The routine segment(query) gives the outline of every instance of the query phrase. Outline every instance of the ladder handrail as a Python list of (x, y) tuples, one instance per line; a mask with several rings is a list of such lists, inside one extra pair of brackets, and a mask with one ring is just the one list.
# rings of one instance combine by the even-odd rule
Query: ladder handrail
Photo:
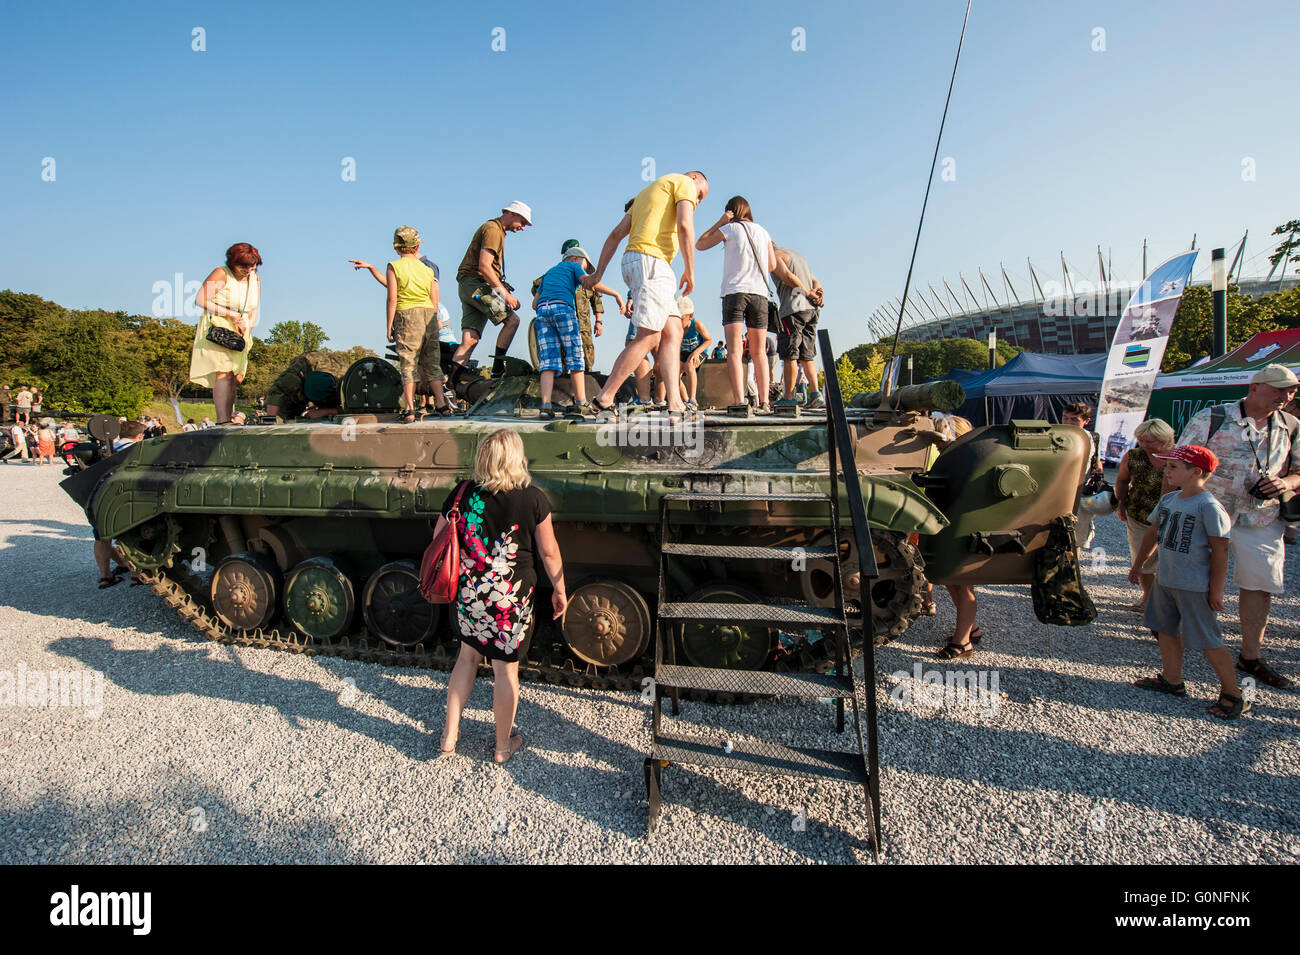
[[(864, 693), (867, 707), (867, 728), (866, 752), (871, 806), (877, 852), (881, 836), (876, 688), (874, 650), (874, 628), (870, 583), (879, 576), (856, 465), (853, 444), (850, 436), (828, 331), (820, 328), (818, 339), (825, 379), (824, 396), (827, 414), (828, 452), (830, 460), (833, 504), (837, 505), (836, 464), (843, 475), (850, 519), (859, 560), (861, 606), (863, 626)], [(838, 547), (838, 525), (835, 530)]]

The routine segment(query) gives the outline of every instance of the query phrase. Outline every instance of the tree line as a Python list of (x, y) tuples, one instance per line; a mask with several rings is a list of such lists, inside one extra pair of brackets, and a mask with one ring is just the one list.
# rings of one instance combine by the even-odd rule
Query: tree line
[[(208, 400), (211, 392), (187, 381), (196, 326), (174, 318), (161, 318), (100, 310), (70, 310), (34, 294), (0, 290), (0, 383), (39, 384), (52, 408), (75, 413), (106, 413), (135, 418), (153, 398)], [(291, 360), (304, 351), (319, 350), (330, 338), (316, 323), (291, 321), (274, 324), (264, 339), (253, 337), (247, 374), (239, 392), (244, 401), (263, 395)], [(370, 349), (358, 346), (345, 350), (354, 360), (374, 355)]]

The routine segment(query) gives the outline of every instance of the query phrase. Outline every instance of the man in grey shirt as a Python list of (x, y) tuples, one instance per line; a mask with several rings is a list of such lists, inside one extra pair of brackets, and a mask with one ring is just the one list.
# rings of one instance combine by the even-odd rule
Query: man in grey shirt
[[(819, 312), (824, 300), (823, 288), (812, 273), (806, 259), (799, 253), (791, 249), (774, 246), (776, 256), (810, 292), (807, 296), (803, 291), (776, 280), (779, 303), (780, 328), (778, 332), (778, 353), (784, 361), (783, 397), (774, 403), (774, 408), (790, 408), (796, 405), (794, 393), (798, 365), (802, 364), (804, 373), (811, 386), (818, 381), (815, 367), (816, 351), (816, 326)], [(810, 408), (824, 406), (820, 390), (810, 393), (807, 404)]]

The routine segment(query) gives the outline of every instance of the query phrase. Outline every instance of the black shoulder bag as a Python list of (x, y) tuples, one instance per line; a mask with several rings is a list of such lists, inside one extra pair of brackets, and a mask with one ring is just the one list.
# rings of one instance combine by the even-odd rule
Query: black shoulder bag
[(768, 301), (768, 329), (774, 332), (780, 331), (779, 304), (772, 296), (771, 284), (768, 280), (768, 270), (765, 264), (759, 257), (749, 229), (745, 226), (744, 222), (737, 221), (746, 235), (760, 272), (764, 277), (766, 286), (769, 294)]
[[(209, 341), (223, 348), (237, 352), (243, 352), (247, 346), (246, 338), (236, 331), (224, 328), (210, 323), (209, 331), (205, 337)], [(245, 296), (241, 316), (246, 308), (251, 288), (254, 273), (250, 271), (245, 291)]]

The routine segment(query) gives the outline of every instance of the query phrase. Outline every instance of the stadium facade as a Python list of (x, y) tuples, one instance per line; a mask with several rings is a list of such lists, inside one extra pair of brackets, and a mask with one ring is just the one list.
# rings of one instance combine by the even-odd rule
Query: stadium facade
[[(950, 338), (984, 339), (990, 331), (996, 331), (998, 339), (1036, 353), (1063, 354), (1092, 354), (1106, 351), (1128, 300), (1141, 281), (1116, 281), (1103, 262), (1099, 248), (1097, 281), (1071, 271), (1062, 257), (1060, 278), (1043, 279), (1030, 261), (1028, 279), (1013, 279), (1001, 265), (992, 283), (981, 268), (974, 282), (959, 274), (955, 289), (947, 279), (913, 288), (908, 295), (900, 337), (905, 340), (926, 341)], [(1233, 260), (1229, 280), (1244, 295), (1256, 297), (1300, 284), (1299, 278), (1275, 267), (1265, 276), (1243, 277), (1244, 237)], [(866, 321), (877, 341), (891, 337), (900, 315), (900, 298), (879, 306)], [(1207, 279), (1192, 282), (1193, 286), (1209, 286)], [(1147, 270), (1144, 244), (1143, 269)]]

